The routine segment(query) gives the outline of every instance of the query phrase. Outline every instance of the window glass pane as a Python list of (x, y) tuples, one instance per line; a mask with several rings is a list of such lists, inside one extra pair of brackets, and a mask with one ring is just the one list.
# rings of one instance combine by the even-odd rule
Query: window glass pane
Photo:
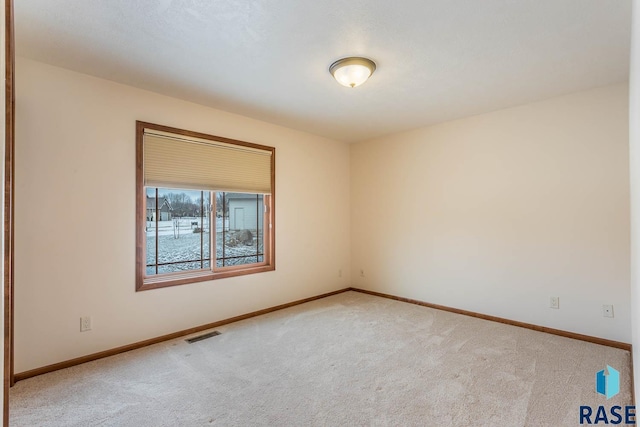
[(150, 275), (209, 268), (210, 248), (209, 220), (210, 204), (210, 192), (190, 190), (159, 188), (146, 188), (146, 219), (147, 223), (146, 232), (147, 241), (146, 274)]
[(156, 270), (155, 268), (156, 258), (156, 234), (155, 225), (153, 221), (155, 206), (156, 188), (146, 188), (146, 201), (145, 205), (146, 211), (145, 219), (146, 223), (145, 227), (146, 241), (146, 274), (148, 275), (155, 274)]
[(210, 269), (211, 250), (210, 252), (211, 240), (210, 232), (211, 228), (210, 220), (211, 208), (211, 192), (206, 191), (202, 191), (201, 194), (196, 201), (199, 206), (200, 204), (199, 211), (200, 213), (198, 218), (197, 218), (199, 230), (195, 230), (195, 232), (200, 234), (202, 242), (202, 252), (203, 264), (202, 268)]
[(216, 193), (216, 267), (223, 267), (258, 263), (263, 261), (264, 239), (264, 196), (260, 194), (232, 193)]
[(201, 269), (200, 265), (201, 265), (200, 261), (195, 262), (189, 262), (161, 265), (158, 266), (158, 274), (171, 273), (182, 271), (186, 271), (199, 270)]

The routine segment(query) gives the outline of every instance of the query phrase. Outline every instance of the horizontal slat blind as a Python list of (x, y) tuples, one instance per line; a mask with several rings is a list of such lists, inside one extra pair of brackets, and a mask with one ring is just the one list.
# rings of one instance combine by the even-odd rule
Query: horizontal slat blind
[(154, 187), (176, 188), (269, 194), (271, 193), (271, 152), (242, 146), (213, 141), (193, 140), (176, 135), (176, 137), (151, 133), (145, 130), (144, 139), (144, 185)]

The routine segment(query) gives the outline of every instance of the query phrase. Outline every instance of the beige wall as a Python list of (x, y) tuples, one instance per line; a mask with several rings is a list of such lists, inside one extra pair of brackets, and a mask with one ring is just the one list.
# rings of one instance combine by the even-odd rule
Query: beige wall
[[(19, 58), (17, 65), (17, 133), (16, 148), (15, 341), (16, 373), (30, 369), (303, 298), (348, 287), (349, 255), (349, 149), (348, 145), (35, 62)], [(135, 243), (135, 149), (134, 134), (137, 119), (276, 147), (276, 225), (277, 271), (138, 293), (134, 291)], [(79, 333), (80, 316), (93, 316), (93, 331)], [(343, 278), (338, 277), (338, 269), (344, 269)]]
[[(630, 342), (628, 112), (626, 85), (611, 86), (443, 124), (349, 146), (337, 142), (19, 58), (17, 73), (16, 244), (16, 372), (23, 371), (351, 285), (464, 309), (626, 342)], [(143, 120), (277, 147), (277, 268), (275, 272), (137, 293), (134, 289), (135, 239), (134, 120)], [(93, 331), (79, 333), (79, 317), (93, 316)], [(615, 319), (602, 318), (601, 304), (614, 304)], [(560, 311), (548, 308), (549, 296), (560, 296)]]
[[(628, 131), (628, 86), (621, 85), (597, 89), (451, 122), (353, 145), (351, 151), (352, 282), (355, 286), (457, 308), (630, 343)], [(614, 304), (615, 319), (602, 317), (602, 304)], [(560, 310), (549, 309), (549, 297), (560, 296)]]
[(640, 254), (640, 3), (634, 0), (633, 7), (633, 18), (629, 98), (630, 108), (629, 114), (630, 122), (629, 144), (630, 150), (631, 213), (631, 292), (633, 363), (636, 367), (634, 371), (634, 377), (635, 396), (640, 396), (640, 313), (639, 309), (640, 303), (640, 264), (639, 260)]

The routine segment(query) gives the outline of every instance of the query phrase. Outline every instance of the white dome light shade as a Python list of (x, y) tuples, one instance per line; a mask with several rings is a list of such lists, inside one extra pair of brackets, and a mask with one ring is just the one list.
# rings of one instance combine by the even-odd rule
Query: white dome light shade
[(360, 85), (366, 81), (371, 76), (377, 67), (374, 62), (366, 58), (354, 57), (339, 59), (331, 65), (329, 70), (336, 80), (342, 85), (348, 87), (355, 87)]

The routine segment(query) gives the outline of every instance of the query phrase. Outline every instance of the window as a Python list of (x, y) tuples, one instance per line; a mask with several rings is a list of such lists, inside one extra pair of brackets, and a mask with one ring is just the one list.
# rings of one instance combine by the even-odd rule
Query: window
[(145, 290), (194, 282), (275, 270), (274, 234), (275, 148), (141, 122), (137, 122), (137, 178), (136, 290)]

